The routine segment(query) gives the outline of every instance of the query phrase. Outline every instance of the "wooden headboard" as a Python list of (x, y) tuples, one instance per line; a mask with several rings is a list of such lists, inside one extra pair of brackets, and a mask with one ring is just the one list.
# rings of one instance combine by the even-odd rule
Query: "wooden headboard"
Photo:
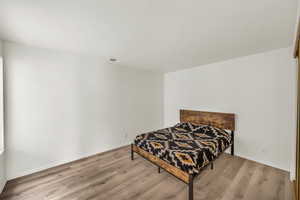
[(207, 112), (199, 111), (187, 110), (180, 110), (180, 122), (190, 122), (195, 124), (210, 125), (218, 128), (230, 130), (234, 131), (235, 129), (235, 114), (231, 113), (227, 113)]

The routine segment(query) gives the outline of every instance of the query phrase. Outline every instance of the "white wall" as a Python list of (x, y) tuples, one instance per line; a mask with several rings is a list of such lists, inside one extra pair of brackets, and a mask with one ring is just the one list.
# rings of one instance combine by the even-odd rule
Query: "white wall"
[(0, 192), (2, 191), (4, 187), (6, 182), (5, 167), (5, 156), (4, 147), (4, 143), (3, 136), (4, 138), (3, 131), (3, 109), (3, 50), (3, 43), (0, 39)]
[(185, 70), (165, 74), (164, 105), (164, 123), (166, 127), (179, 121), (179, 108), (211, 111), (236, 113), (236, 133), (235, 142), (237, 155), (269, 165), (289, 171), (290, 170), (292, 135), (294, 134), (296, 126), (296, 69), (292, 56), (291, 48), (287, 48), (255, 55), (207, 65)]
[[(290, 180), (295, 180), (296, 174), (296, 143), (297, 135), (297, 131), (295, 128), (295, 131), (290, 135), (292, 135), (291, 152), (291, 156), (290, 173)], [(298, 60), (296, 59), (294, 59), (294, 65), (296, 69), (295, 75), (296, 73), (296, 78), (297, 78), (298, 70)], [(297, 94), (297, 79), (295, 82), (296, 88), (295, 86), (295, 91)], [(296, 120), (297, 118), (297, 113), (294, 113)], [(295, 97), (296, 99), (297, 101), (297, 97)]]
[[(292, 152), (291, 152), (292, 154), (290, 170), (290, 178), (291, 180), (295, 180), (296, 172), (296, 141), (297, 135), (296, 131), (295, 131), (292, 137)], [(300, 13), (300, 2), (299, 0), (297, 1), (298, 3), (297, 16), (295, 21), (294, 36), (293, 49), (298, 44), (296, 44), (298, 41), (297, 35), (298, 33), (298, 29)], [(297, 59), (294, 60), (296, 68), (298, 68), (298, 63)]]
[(36, 48), (5, 42), (4, 48), (6, 77), (6, 121), (7, 177), (10, 179), (70, 161), (118, 147), (130, 143), (136, 134), (157, 128), (162, 126), (163, 96), (163, 75), (156, 73), (110, 64), (91, 57), (76, 55)]
[[(6, 140), (6, 171), (8, 179), (24, 175), (73, 160), (128, 144), (137, 133), (162, 127), (162, 111), (164, 106), (164, 125), (169, 126), (179, 121), (178, 110), (182, 108), (224, 112), (233, 112), (237, 114), (236, 148), (236, 154), (240, 156), (290, 171), (292, 136), (296, 126), (295, 120), (296, 104), (296, 66), (291, 57), (291, 49), (288, 48), (194, 68), (165, 74), (165, 83), (161, 74), (108, 64), (100, 60), (85, 56), (36, 48), (5, 42), (4, 49), (6, 76)], [(0, 179), (5, 176), (0, 165)], [(0, 157), (0, 164), (3, 163), (4, 157)], [(164, 84), (164, 96), (162, 89)]]

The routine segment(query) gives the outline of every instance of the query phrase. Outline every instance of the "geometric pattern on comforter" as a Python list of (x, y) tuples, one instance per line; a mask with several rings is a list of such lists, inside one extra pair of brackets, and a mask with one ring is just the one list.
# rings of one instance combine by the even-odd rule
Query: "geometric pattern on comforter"
[(156, 156), (174, 166), (190, 174), (196, 174), (211, 161), (213, 160), (228, 147), (231, 145), (231, 136), (229, 133), (222, 129), (206, 125), (195, 125), (191, 123), (179, 123), (172, 127), (167, 128), (143, 134), (137, 136), (134, 141), (135, 145), (148, 152)]

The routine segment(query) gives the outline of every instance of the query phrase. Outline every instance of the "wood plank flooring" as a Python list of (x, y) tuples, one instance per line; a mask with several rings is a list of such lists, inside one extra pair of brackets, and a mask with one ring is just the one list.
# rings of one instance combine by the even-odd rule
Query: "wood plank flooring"
[[(130, 147), (125, 147), (116, 150), (101, 154), (63, 165), (30, 175), (9, 181), (0, 197), (1, 200), (112, 200), (183, 200), (187, 199), (187, 187), (185, 184), (163, 170), (158, 174), (157, 167), (135, 154), (135, 161), (130, 161)], [(289, 180), (289, 176), (288, 172), (277, 169), (237, 157), (233, 157), (227, 154), (223, 154), (215, 161), (214, 170), (206, 169), (195, 179), (194, 186), (194, 200), (292, 200), (291, 186)]]

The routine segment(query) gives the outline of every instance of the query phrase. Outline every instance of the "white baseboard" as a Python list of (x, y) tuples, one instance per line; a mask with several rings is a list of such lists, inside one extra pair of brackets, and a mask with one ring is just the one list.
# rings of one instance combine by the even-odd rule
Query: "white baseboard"
[(91, 152), (79, 155), (70, 159), (68, 159), (57, 161), (52, 161), (52, 162), (47, 164), (47, 165), (40, 166), (33, 169), (25, 170), (17, 173), (11, 174), (6, 174), (7, 176), (7, 180), (10, 180), (25, 176), (38, 172), (49, 169), (55, 167), (71, 162), (85, 158), (91, 156), (106, 152), (112, 150), (128, 145), (129, 145), (129, 143), (125, 143), (125, 144), (118, 145), (113, 147), (109, 147), (96, 152)]
[(1, 194), (5, 186), (7, 181), (5, 180), (3, 181), (1, 181), (0, 184), (0, 194)]

